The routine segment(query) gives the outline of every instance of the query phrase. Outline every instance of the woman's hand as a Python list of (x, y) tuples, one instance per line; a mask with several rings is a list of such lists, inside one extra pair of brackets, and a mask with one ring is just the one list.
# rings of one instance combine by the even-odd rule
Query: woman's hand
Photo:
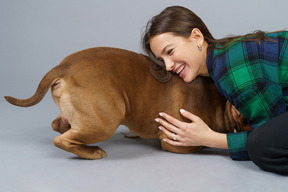
[(177, 146), (205, 146), (212, 147), (227, 148), (227, 140), (225, 134), (218, 133), (211, 130), (208, 126), (202, 119), (195, 115), (182, 109), (181, 108), (180, 112), (183, 116), (191, 121), (191, 123), (184, 122), (180, 121), (165, 113), (158, 113), (163, 118), (156, 118), (155, 121), (160, 123), (159, 129), (163, 131), (168, 137), (162, 140), (172, 145)]

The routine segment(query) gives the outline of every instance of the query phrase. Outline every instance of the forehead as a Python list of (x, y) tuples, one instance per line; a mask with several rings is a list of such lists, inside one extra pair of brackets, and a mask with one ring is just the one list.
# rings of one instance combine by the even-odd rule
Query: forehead
[(152, 46), (154, 47), (156, 45), (165, 43), (165, 42), (173, 40), (176, 36), (172, 33), (168, 32), (170, 33), (164, 33), (153, 36), (150, 41), (150, 45), (152, 48)]
[(150, 47), (153, 53), (158, 55), (159, 54), (160, 54), (163, 49), (168, 45), (172, 44), (176, 41), (178, 36), (176, 36), (172, 33), (168, 32), (169, 33), (164, 33), (153, 36), (150, 41)]

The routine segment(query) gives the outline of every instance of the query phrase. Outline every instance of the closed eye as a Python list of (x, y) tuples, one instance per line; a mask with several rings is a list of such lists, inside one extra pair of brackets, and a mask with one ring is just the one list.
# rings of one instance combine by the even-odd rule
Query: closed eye
[(172, 54), (173, 50), (174, 49), (171, 49), (167, 51), (167, 54), (170, 55)]

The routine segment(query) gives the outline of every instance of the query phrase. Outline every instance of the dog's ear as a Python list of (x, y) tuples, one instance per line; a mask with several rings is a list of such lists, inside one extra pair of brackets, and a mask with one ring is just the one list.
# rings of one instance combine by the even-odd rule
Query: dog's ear
[(233, 117), (236, 122), (239, 122), (239, 118), (241, 115), (241, 114), (236, 108), (233, 104), (231, 107), (231, 112)]
[(245, 131), (249, 131), (253, 129), (249, 126), (247, 119), (246, 121), (246, 119), (232, 104), (231, 109), (232, 116), (236, 122), (237, 126), (237, 132)]
[(238, 119), (238, 122), (240, 126), (240, 130), (237, 132), (244, 131), (251, 131), (252, 129), (249, 125), (247, 120), (241, 113)]

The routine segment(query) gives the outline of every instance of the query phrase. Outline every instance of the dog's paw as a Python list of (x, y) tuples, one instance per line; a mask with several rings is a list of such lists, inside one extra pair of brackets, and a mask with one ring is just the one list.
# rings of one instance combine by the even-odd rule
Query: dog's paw
[(107, 156), (107, 154), (104, 150), (97, 146), (92, 146), (82, 145), (80, 151), (82, 152), (78, 153), (75, 153), (79, 156), (86, 159), (90, 159), (92, 160), (99, 159), (103, 158)]
[(125, 138), (133, 139), (140, 138), (140, 137), (135, 135), (131, 132), (126, 133), (122, 132), (119, 132), (123, 135), (124, 135)]

